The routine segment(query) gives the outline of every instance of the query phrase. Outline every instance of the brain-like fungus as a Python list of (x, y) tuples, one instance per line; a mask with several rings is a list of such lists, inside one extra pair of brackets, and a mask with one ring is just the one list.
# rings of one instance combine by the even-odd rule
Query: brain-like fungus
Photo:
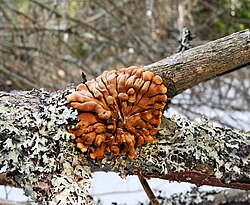
[(86, 83), (78, 85), (75, 92), (67, 96), (67, 100), (70, 106), (78, 110), (77, 124), (69, 130), (79, 149), (83, 152), (88, 152), (90, 157), (97, 160), (103, 158), (105, 153), (109, 153), (115, 155), (122, 154), (132, 158), (136, 157), (135, 149), (147, 143), (152, 143), (155, 141), (154, 137), (157, 133), (161, 121), (162, 109), (164, 108), (167, 98), (167, 89), (164, 85), (161, 77), (155, 75), (151, 72), (143, 70), (135, 66), (122, 69), (118, 71), (114, 70), (105, 72), (94, 80), (88, 81)]

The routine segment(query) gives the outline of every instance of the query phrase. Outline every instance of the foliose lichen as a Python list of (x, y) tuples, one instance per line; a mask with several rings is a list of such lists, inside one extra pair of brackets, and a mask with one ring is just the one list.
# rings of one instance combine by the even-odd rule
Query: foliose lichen
[(0, 102), (0, 173), (6, 173), (10, 176), (14, 177), (15, 181), (24, 189), (26, 195), (30, 196), (34, 199), (43, 204), (93, 204), (88, 196), (88, 192), (91, 177), (89, 167), (84, 165), (84, 158), (79, 155), (70, 139), (70, 135), (65, 128), (69, 121), (75, 119), (77, 115), (76, 111), (66, 108), (65, 94), (69, 91), (63, 92), (48, 93), (44, 90), (34, 90), (27, 92), (5, 93), (0, 96), (3, 100), (8, 98), (10, 101)]
[(20, 186), (25, 190), (26, 194), (30, 195), (35, 199), (44, 204), (92, 204), (87, 192), (89, 186), (90, 172), (95, 170), (114, 171), (119, 171), (123, 177), (129, 174), (134, 174), (133, 170), (138, 167), (148, 176), (155, 173), (162, 175), (173, 172), (198, 171), (217, 178), (225, 183), (250, 178), (250, 143), (250, 133), (242, 133), (238, 131), (222, 127), (214, 127), (206, 118), (201, 122), (194, 122), (182, 117), (164, 118), (161, 129), (158, 134), (158, 143), (147, 145), (137, 150), (137, 157), (134, 159), (130, 159), (124, 156), (118, 156), (114, 158), (105, 157), (97, 163), (88, 164), (76, 148), (75, 144), (71, 142), (70, 135), (65, 129), (69, 121), (74, 121), (77, 115), (76, 111), (67, 108), (65, 102), (65, 92), (49, 93), (43, 90), (26, 92), (19, 94), (5, 94), (10, 98), (15, 98), (10, 102), (1, 100), (3, 97), (0, 92), (0, 147), (1, 151), (0, 160), (0, 173), (5, 172), (14, 177)]
[(192, 170), (207, 174), (209, 176), (214, 176), (226, 183), (233, 181), (241, 180), (241, 178), (250, 179), (250, 143), (250, 134), (246, 133), (242, 133), (236, 130), (223, 127), (218, 127), (214, 126), (205, 117), (202, 122), (191, 121), (184, 117), (173, 116), (172, 118), (165, 118), (162, 125), (166, 127), (162, 127), (158, 134), (159, 140), (158, 144), (142, 147), (138, 154), (138, 159), (133, 163), (148, 173), (152, 173), (156, 172), (164, 174), (175, 171), (179, 172)]
[(103, 159), (97, 162), (91, 164), (92, 171), (114, 171), (119, 173), (124, 178), (128, 175), (132, 175), (140, 171), (147, 177), (153, 177), (164, 178), (167, 174), (169, 178), (173, 175), (172, 180), (179, 180), (173, 176), (177, 173), (181, 173), (180, 175), (184, 176), (183, 173), (195, 173), (202, 177), (195, 181), (191, 181), (190, 174), (181, 180), (195, 183), (198, 185), (207, 184), (206, 180), (210, 177), (216, 178), (220, 186), (226, 186), (227, 183), (241, 181), (248, 181), (250, 178), (250, 133), (245, 133), (235, 130), (223, 127), (215, 127), (208, 119), (203, 118), (201, 122), (195, 121), (191, 121), (184, 117), (174, 116), (172, 117), (163, 117), (161, 127), (157, 135), (158, 142), (154, 144), (148, 144), (137, 150), (137, 157), (134, 159), (129, 159), (123, 156), (118, 156), (114, 159), (107, 156)]

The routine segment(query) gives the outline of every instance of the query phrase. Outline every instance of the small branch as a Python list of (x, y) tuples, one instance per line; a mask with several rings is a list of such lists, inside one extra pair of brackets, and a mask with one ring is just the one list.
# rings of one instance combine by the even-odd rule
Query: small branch
[(35, 204), (31, 201), (14, 201), (3, 199), (0, 198), (0, 205), (32, 205)]
[[(83, 27), (89, 29), (95, 33), (96, 35), (96, 36), (104, 38), (105, 40), (114, 45), (118, 45), (120, 43), (115, 40), (115, 39), (110, 37), (110, 35), (108, 35), (104, 32), (101, 30), (96, 28), (96, 27), (89, 24), (76, 18), (71, 17), (68, 15), (66, 15), (66, 18), (70, 21)], [(51, 12), (51, 10), (49, 7), (42, 3), (36, 0), (28, 0), (42, 8), (43, 9), (47, 10), (47, 11)], [(61, 18), (62, 17), (64, 16), (59, 12), (55, 10), (52, 11), (57, 17)]]
[(142, 173), (138, 173), (138, 177), (142, 185), (144, 190), (148, 197), (152, 205), (159, 205), (159, 202), (155, 196), (148, 183), (147, 184), (147, 180), (140, 174)]
[(180, 44), (178, 48), (177, 52), (182, 52), (188, 50), (190, 48), (190, 44), (189, 41), (193, 40), (195, 37), (189, 29), (185, 27), (186, 28), (183, 28), (181, 37), (180, 42)]

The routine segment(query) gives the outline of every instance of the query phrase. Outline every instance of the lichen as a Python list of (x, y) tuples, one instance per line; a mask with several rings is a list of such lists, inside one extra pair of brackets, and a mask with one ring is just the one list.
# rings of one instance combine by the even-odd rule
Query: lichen
[(0, 158), (0, 173), (6, 172), (9, 176), (13, 176), (16, 181), (24, 190), (26, 194), (31, 196), (39, 202), (45, 204), (89, 204), (93, 203), (88, 196), (89, 180), (91, 171), (99, 170), (120, 172), (122, 177), (131, 174), (136, 174), (137, 168), (146, 176), (153, 176), (157, 173), (158, 178), (171, 173), (197, 172), (219, 179), (223, 184), (250, 179), (250, 159), (250, 133), (242, 133), (238, 131), (221, 127), (215, 127), (206, 118), (201, 122), (194, 122), (182, 117), (173, 116), (172, 118), (165, 117), (162, 122), (162, 126), (157, 135), (158, 143), (148, 145), (136, 150), (137, 157), (132, 159), (120, 154), (114, 158), (106, 156), (98, 162), (92, 161), (87, 162), (85, 156), (79, 152), (66, 129), (69, 121), (75, 122), (77, 111), (66, 107), (65, 97), (69, 91), (63, 92), (49, 93), (43, 90), (37, 91), (32, 91), (5, 95), (12, 101), (3, 101), (4, 97), (0, 95), (0, 144), (1, 153)]
[[(158, 143), (153, 144), (149, 144), (137, 150), (137, 157), (132, 160), (122, 156), (118, 156), (114, 159), (107, 156), (99, 162), (91, 164), (92, 171), (111, 171), (119, 172), (122, 177), (136, 174), (140, 172), (147, 177), (154, 177), (173, 180), (180, 180), (194, 183), (198, 185), (208, 184), (213, 185), (213, 183), (208, 183), (211, 176), (217, 179), (217, 186), (225, 186), (232, 182), (248, 181), (250, 178), (250, 134), (241, 132), (227, 128), (214, 126), (210, 121), (204, 118), (201, 122), (191, 121), (184, 117), (173, 116), (173, 117), (163, 117), (161, 127), (157, 135)], [(193, 179), (191, 175), (183, 177), (185, 173), (194, 174)], [(196, 176), (200, 176), (199, 180)]]
[[(84, 158), (80, 157), (73, 144), (70, 139), (70, 134), (66, 131), (65, 127), (70, 120), (74, 120), (78, 113), (72, 109), (68, 109), (65, 105), (65, 92), (61, 92), (49, 93), (44, 90), (34, 90), (29, 92), (22, 92), (18, 97), (18, 92), (13, 95), (10, 94), (9, 97), (22, 98), (24, 100), (13, 100), (17, 103), (9, 102), (5, 102), (4, 106), (0, 106), (0, 135), (1, 139), (0, 144), (1, 153), (0, 158), (0, 173), (4, 172), (11, 176), (13, 176), (15, 180), (25, 192), (25, 194), (30, 196), (34, 199), (43, 204), (83, 204), (92, 204), (88, 196), (88, 191), (90, 184), (90, 171), (88, 166), (84, 166)], [(29, 105), (28, 100), (33, 98), (39, 101), (35, 106)]]
[(138, 158), (134, 164), (148, 173), (158, 172), (166, 174), (174, 171), (178, 172), (185, 171), (198, 171), (220, 179), (226, 183), (239, 180), (242, 178), (250, 179), (249, 171), (250, 169), (250, 135), (247, 133), (242, 133), (238, 131), (222, 127), (215, 127), (206, 119), (200, 122), (191, 121), (183, 117), (174, 116), (171, 118), (165, 118), (165, 128), (161, 128), (158, 135), (160, 141), (154, 145), (142, 147), (138, 154)]

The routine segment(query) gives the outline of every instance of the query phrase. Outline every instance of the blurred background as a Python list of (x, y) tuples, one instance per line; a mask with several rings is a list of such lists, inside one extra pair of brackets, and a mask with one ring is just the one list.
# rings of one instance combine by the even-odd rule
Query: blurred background
[[(190, 48), (194, 47), (243, 29), (250, 28), (250, 0), (121, 0), (117, 1), (109, 0), (0, 0), (0, 87), (2, 91), (39, 89), (44, 88), (50, 91), (63, 90), (71, 83), (79, 84), (82, 80), (80, 73), (84, 72), (88, 79), (92, 79), (108, 69), (118, 69), (132, 65), (146, 65), (162, 59), (177, 52), (179, 47), (183, 28), (186, 27), (190, 29), (194, 38), (190, 43)], [(166, 115), (178, 114), (186, 116), (190, 119), (199, 119), (203, 115), (208, 117), (216, 124), (246, 131), (250, 131), (250, 65), (239, 70), (199, 85), (182, 93), (174, 98)], [(126, 179), (125, 186), (120, 192), (129, 192), (131, 185), (133, 190), (142, 190), (139, 183)], [(101, 193), (98, 187), (103, 187), (101, 180), (102, 172), (98, 179), (98, 174), (94, 176), (94, 182), (93, 194), (99, 197), (95, 190)], [(117, 184), (116, 187), (124, 187), (120, 183), (118, 178), (110, 175), (104, 175)], [(9, 194), (3, 186), (0, 197), (4, 198)], [(185, 185), (180, 184), (174, 191), (180, 191)], [(101, 192), (114, 192), (114, 189), (108, 191), (106, 185)], [(121, 193), (116, 201), (122, 198)], [(164, 180), (158, 183), (166, 183)], [(112, 198), (111, 194), (107, 194)]]

